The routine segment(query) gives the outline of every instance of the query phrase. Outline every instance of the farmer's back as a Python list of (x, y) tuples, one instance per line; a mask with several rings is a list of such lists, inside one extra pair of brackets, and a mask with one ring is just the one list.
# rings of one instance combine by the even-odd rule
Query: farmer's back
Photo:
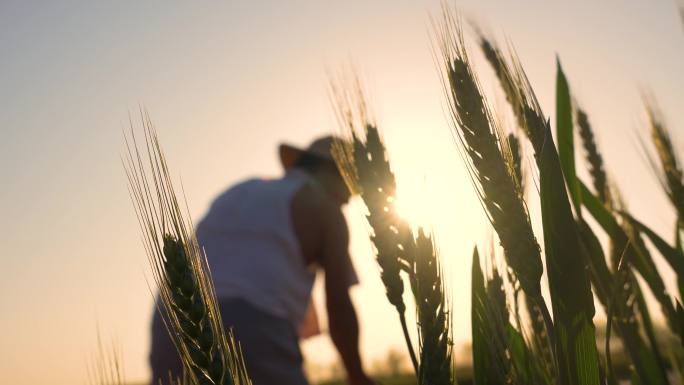
[(250, 179), (227, 190), (213, 202), (207, 215), (197, 226), (197, 238), (206, 253), (216, 289), (217, 298), (241, 298), (257, 308), (270, 314), (287, 319), (294, 325), (299, 325), (304, 316), (315, 276), (314, 266), (306, 266), (292, 223), (290, 208), (293, 196), (310, 178), (302, 171), (292, 168), (282, 179)]

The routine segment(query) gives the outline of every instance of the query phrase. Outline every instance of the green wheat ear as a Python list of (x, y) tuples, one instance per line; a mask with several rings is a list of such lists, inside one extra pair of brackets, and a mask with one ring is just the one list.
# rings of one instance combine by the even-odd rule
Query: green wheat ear
[(415, 241), (415, 245), (414, 284), (414, 296), (416, 301), (420, 341), (420, 364), (418, 376), (420, 384), (431, 385), (448, 385), (453, 384), (451, 326), (448, 304), (444, 289), (443, 275), (432, 237), (425, 234), (424, 229), (419, 229)]
[(677, 212), (680, 229), (684, 229), (684, 223), (681, 222), (684, 217), (684, 183), (682, 167), (672, 142), (670, 134), (662, 114), (654, 100), (645, 97), (646, 110), (649, 121), (651, 132), (651, 138), (656, 151), (658, 161), (649, 158), (649, 160), (657, 176), (671, 203)]
[(436, 43), (439, 50), (443, 87), (449, 105), (451, 121), (455, 135), (458, 139), (463, 156), (469, 168), (472, 180), (483, 206), (504, 250), (506, 262), (514, 272), (523, 290), (544, 317), (549, 334), (553, 335), (553, 324), (541, 293), (541, 280), (543, 269), (540, 247), (532, 229), (528, 211), (522, 196), (515, 169), (515, 165), (511, 166), (511, 151), (500, 135), (500, 129), (491, 113), (467, 54), (460, 24), (446, 7), (443, 21), (435, 26)]
[(192, 264), (188, 259), (183, 244), (172, 235), (165, 235), (163, 241), (163, 250), (165, 258), (164, 265), (165, 274), (171, 293), (174, 314), (181, 332), (178, 336), (186, 348), (191, 368), (197, 378), (209, 380), (213, 384), (222, 384), (226, 373), (225, 365), (217, 347), (217, 338), (211, 325), (209, 309), (198, 283), (192, 271)]
[(184, 368), (183, 383), (197, 385), (250, 385), (240, 350), (231, 335), (224, 330), (207, 261), (195, 238), (192, 223), (179, 204), (170, 175), (168, 167), (155, 130), (148, 115), (142, 114), (144, 145), (138, 145), (132, 123), (130, 134), (125, 137), (127, 153), (124, 159), (124, 166), (128, 178), (130, 195), (142, 230), (144, 243), (160, 298), (162, 316), (179, 354)]
[(599, 152), (594, 133), (585, 111), (580, 108), (576, 108), (576, 120), (585, 153), (585, 158), (589, 166), (589, 172), (592, 178), (592, 182), (600, 200), (609, 207), (612, 207), (612, 201), (606, 173), (603, 163), (603, 158)]
[(413, 238), (411, 230), (407, 223), (400, 218), (395, 207), (396, 197), (396, 182), (378, 128), (369, 116), (365, 98), (357, 77), (350, 86), (347, 80), (331, 81), (330, 85), (333, 105), (342, 131), (341, 136), (348, 139), (343, 144), (339, 143), (332, 149), (335, 160), (350, 190), (360, 195), (367, 209), (366, 218), (372, 230), (370, 238), (374, 245), (382, 282), (385, 286), (387, 299), (396, 309), (412, 363), (417, 373), (419, 367), (418, 360), (409, 335), (405, 314), (406, 306), (403, 299), (404, 282), (400, 272), (410, 273), (413, 262)]
[[(395, 205), (396, 191), (395, 177), (387, 157), (386, 149), (376, 125), (368, 116), (364, 95), (357, 79), (353, 87), (332, 86), (334, 103), (344, 135), (350, 139), (347, 146), (338, 146), (335, 150), (335, 158), (351, 190), (359, 193), (368, 210), (366, 218), (373, 231), (370, 237), (375, 246), (377, 259), (388, 300), (397, 309), (407, 345), (420, 385), (450, 385), (454, 382), (451, 347), (451, 328), (450, 315), (437, 253), (430, 236), (420, 229), (415, 237), (409, 224), (398, 215)], [(404, 289), (402, 271), (407, 273), (416, 305), (419, 337), (420, 362), (416, 356), (407, 329), (404, 313), (406, 309), (402, 296)]]
[(520, 142), (517, 136), (513, 133), (509, 133), (507, 137), (507, 143), (510, 150), (510, 157), (509, 162), (512, 169), (512, 174), (517, 184), (517, 189), (520, 195), (524, 195), (525, 187), (525, 176), (523, 172), (522, 163), (522, 147)]

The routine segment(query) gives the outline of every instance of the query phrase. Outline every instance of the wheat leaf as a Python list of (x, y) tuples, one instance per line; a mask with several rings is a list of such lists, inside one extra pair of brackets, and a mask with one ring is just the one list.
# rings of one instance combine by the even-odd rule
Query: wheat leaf
[(574, 138), (571, 101), (569, 88), (567, 80), (561, 66), (560, 60), (557, 58), (556, 99), (556, 135), (558, 143), (558, 151), (560, 162), (574, 206), (576, 214), (581, 217), (581, 196), (576, 178), (574, 152)]

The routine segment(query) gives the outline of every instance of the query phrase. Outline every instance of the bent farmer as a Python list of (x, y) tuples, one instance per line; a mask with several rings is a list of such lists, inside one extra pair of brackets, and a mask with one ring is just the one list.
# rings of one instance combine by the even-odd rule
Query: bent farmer
[[(233, 186), (216, 198), (205, 217), (198, 224), (196, 233), (199, 244), (205, 251), (212, 274), (223, 322), (227, 330), (231, 327), (242, 348), (248, 373), (254, 385), (308, 385), (303, 371), (299, 339), (318, 333), (315, 314), (311, 305), (311, 292), (317, 270), (322, 268), (325, 278), (326, 304), (331, 338), (341, 357), (350, 385), (373, 385), (363, 368), (359, 353), (357, 316), (349, 294), (349, 288), (358, 282), (348, 253), (349, 233), (341, 208), (349, 200), (350, 194), (332, 158), (331, 151), (337, 138), (329, 136), (315, 140), (306, 150), (283, 144), (279, 148), (280, 159), (286, 173), (279, 179), (251, 179)], [(181, 363), (159, 315), (155, 313), (152, 329), (152, 346), (150, 358), (154, 383), (181, 374)]]

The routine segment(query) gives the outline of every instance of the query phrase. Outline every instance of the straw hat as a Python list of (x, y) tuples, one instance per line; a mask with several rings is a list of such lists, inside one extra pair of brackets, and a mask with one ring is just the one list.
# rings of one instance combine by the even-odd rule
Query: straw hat
[(314, 140), (305, 150), (292, 145), (284, 143), (279, 145), (279, 153), (281, 164), (286, 170), (291, 168), (304, 154), (312, 155), (327, 161), (334, 162), (334, 159), (332, 153), (333, 145), (339, 141), (343, 141), (342, 139), (329, 135)]

